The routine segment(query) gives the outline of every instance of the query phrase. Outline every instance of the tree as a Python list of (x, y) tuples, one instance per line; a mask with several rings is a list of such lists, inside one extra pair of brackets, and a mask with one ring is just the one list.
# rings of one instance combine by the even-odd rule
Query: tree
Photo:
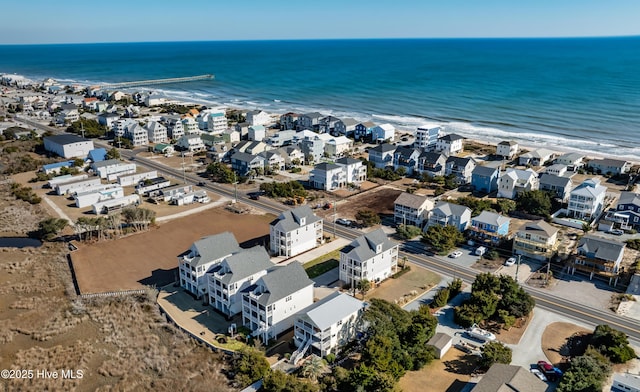
[(446, 305), (449, 299), (450, 293), (450, 291), (448, 287), (446, 287), (439, 290), (434, 297), (432, 301), (429, 305), (432, 308), (438, 308), (442, 307)]
[(564, 374), (556, 390), (559, 392), (598, 392), (602, 391), (603, 382), (609, 375), (611, 368), (606, 358), (602, 358), (592, 353), (590, 353), (588, 349), (586, 354), (572, 359), (570, 368)]
[(206, 169), (207, 174), (213, 181), (221, 183), (232, 183), (235, 181), (236, 177), (235, 173), (226, 165), (220, 162), (216, 162), (208, 165)]
[(267, 392), (291, 392), (295, 391), (306, 392), (317, 392), (319, 388), (315, 385), (298, 378), (295, 375), (287, 374), (279, 370), (271, 370), (273, 371), (268, 371), (263, 379), (263, 385), (260, 391)]
[(371, 288), (371, 282), (367, 279), (362, 279), (357, 282), (356, 287), (361, 294), (363, 299), (364, 299), (366, 294)]
[(610, 359), (611, 362), (617, 364), (626, 362), (636, 357), (636, 353), (630, 345), (626, 334), (614, 329), (608, 325), (598, 325), (595, 329), (593, 334), (590, 339), (589, 344), (591, 345), (603, 355)]
[(499, 341), (492, 341), (487, 343), (483, 346), (481, 351), (482, 355), (479, 364), (483, 369), (488, 369), (495, 363), (510, 364), (512, 359), (512, 350)]
[(402, 224), (404, 225), (398, 225), (396, 228), (396, 233), (403, 239), (410, 239), (414, 238), (418, 236), (422, 233), (422, 230), (418, 227), (411, 225), (406, 225)]
[(121, 157), (119, 150), (117, 148), (113, 147), (106, 153), (106, 159), (120, 159)]
[(365, 227), (373, 226), (381, 223), (381, 220), (379, 216), (375, 211), (368, 209), (364, 209), (358, 211), (355, 216), (356, 220)]
[(73, 161), (73, 166), (76, 167), (80, 167), (84, 166), (85, 162), (83, 159), (79, 158), (75, 158)]
[(254, 348), (246, 347), (237, 352), (233, 357), (231, 362), (231, 366), (235, 375), (235, 380), (238, 385), (243, 387), (249, 385), (265, 376), (270, 370), (270, 366), (262, 352)]
[(98, 121), (91, 119), (80, 118), (79, 120), (74, 122), (67, 128), (67, 132), (78, 134), (84, 133), (84, 137), (91, 138), (98, 138), (103, 136), (106, 134), (107, 128), (104, 126), (98, 123)]
[(533, 190), (529, 191), (524, 191), (518, 194), (516, 201), (517, 209), (533, 215), (544, 216), (549, 216), (551, 213), (551, 198), (547, 192), (540, 190)]
[(421, 241), (429, 245), (439, 253), (446, 253), (464, 241), (464, 238), (461, 232), (454, 226), (449, 225), (445, 226), (434, 225), (429, 227), (422, 235), (422, 239)]
[(66, 219), (56, 218), (48, 218), (43, 220), (38, 223), (38, 229), (35, 234), (40, 239), (49, 241), (55, 237), (68, 225), (68, 221)]
[(461, 197), (456, 200), (455, 204), (466, 206), (472, 210), (472, 216), (477, 216), (483, 211), (488, 211), (492, 210), (493, 205), (491, 201), (487, 199), (481, 199), (470, 196)]
[(323, 359), (315, 355), (314, 355), (307, 359), (304, 363), (301, 373), (303, 376), (308, 378), (315, 382), (317, 381), (320, 375), (324, 372), (326, 368), (326, 364)]
[(512, 200), (506, 199), (498, 199), (495, 204), (495, 209), (499, 212), (503, 214), (508, 214), (515, 210), (516, 208), (516, 202)]

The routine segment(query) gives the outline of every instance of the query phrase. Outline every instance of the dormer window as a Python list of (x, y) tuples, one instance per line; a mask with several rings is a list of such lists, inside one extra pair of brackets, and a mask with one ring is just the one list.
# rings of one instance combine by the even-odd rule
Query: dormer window
[(376, 247), (376, 253), (380, 253), (382, 250), (382, 246), (383, 245), (379, 244)]
[(307, 218), (303, 217), (301, 218), (300, 219), (300, 225), (303, 226), (306, 224), (306, 219)]

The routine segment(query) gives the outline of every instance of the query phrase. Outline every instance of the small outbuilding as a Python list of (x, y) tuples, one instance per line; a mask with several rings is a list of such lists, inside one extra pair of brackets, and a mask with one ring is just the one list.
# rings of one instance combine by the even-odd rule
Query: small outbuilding
[(452, 337), (445, 333), (438, 332), (428, 341), (427, 345), (434, 347), (435, 353), (437, 359), (441, 359), (448, 351), (452, 346)]

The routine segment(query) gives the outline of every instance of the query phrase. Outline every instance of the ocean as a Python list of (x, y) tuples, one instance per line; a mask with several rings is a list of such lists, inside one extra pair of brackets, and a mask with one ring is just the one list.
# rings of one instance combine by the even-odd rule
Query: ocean
[(445, 131), (491, 142), (514, 138), (524, 144), (640, 159), (640, 37), (610, 38), (522, 39), (419, 39), (351, 40), (236, 41), (36, 45), (0, 45), (0, 73), (16, 73), (35, 80), (51, 77), (67, 84), (78, 82), (90, 84), (187, 76), (213, 73), (216, 80), (137, 88), (207, 105), (223, 105), (278, 113), (317, 111), (339, 117), (352, 117), (360, 121), (387, 122), (412, 132), (418, 126), (442, 125)]

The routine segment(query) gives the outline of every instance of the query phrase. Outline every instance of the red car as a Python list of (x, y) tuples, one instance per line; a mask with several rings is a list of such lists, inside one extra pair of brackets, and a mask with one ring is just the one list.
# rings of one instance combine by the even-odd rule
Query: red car
[(550, 373), (554, 372), (554, 368), (552, 365), (545, 361), (538, 361), (537, 364), (538, 368), (545, 373)]

